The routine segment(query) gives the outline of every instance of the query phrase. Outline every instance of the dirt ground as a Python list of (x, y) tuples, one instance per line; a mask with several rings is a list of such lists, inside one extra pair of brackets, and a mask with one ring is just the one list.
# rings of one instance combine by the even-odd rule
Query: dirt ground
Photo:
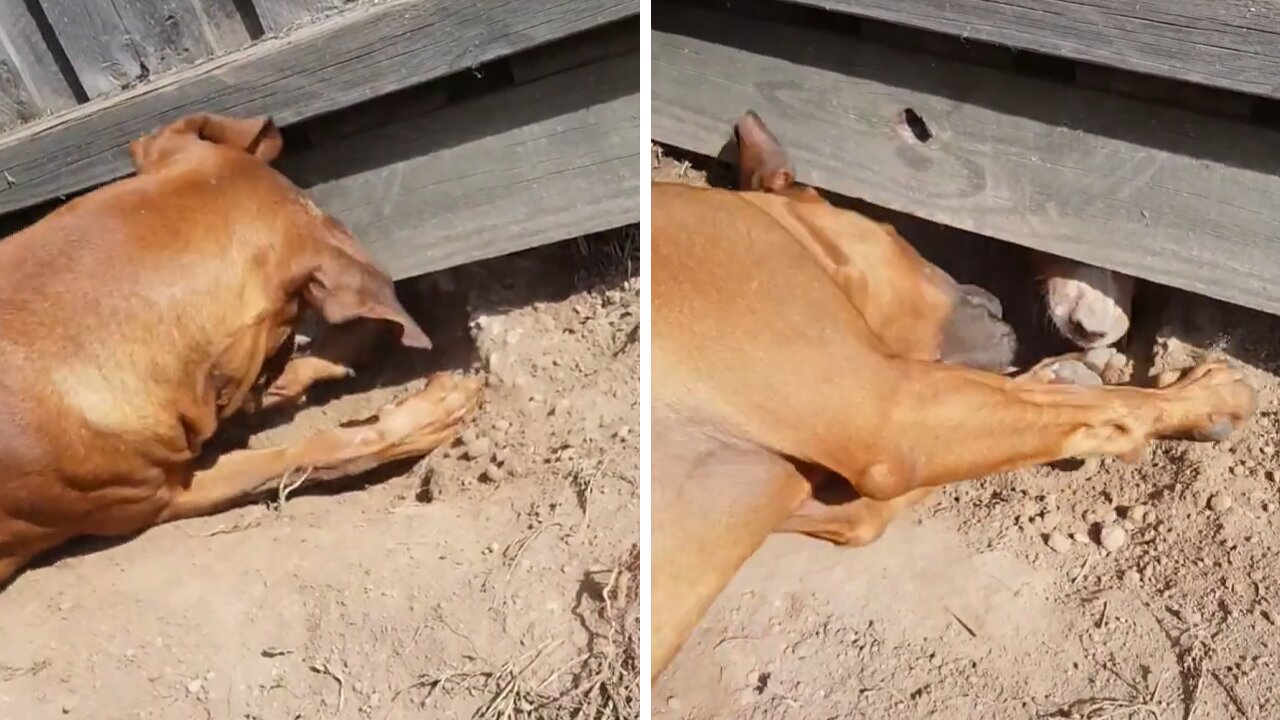
[[(1138, 326), (1177, 320), (1202, 348), (1219, 348), (1245, 366), (1260, 392), (1261, 411), (1248, 427), (1224, 444), (1156, 443), (1145, 460), (1129, 467), (1118, 461), (1031, 470), (950, 486), (936, 501), (893, 524), (881, 540), (864, 549), (845, 549), (800, 536), (775, 536), (754, 556), (722, 596), (653, 692), (655, 717), (824, 720), (834, 718), (990, 720), (1056, 717), (1095, 720), (1280, 718), (1280, 489), (1280, 319), (1148, 286), (1140, 290), (1130, 355), (1154, 352)], [(897, 223), (905, 236), (962, 281), (984, 283), (1000, 296), (1029, 353), (1054, 351), (1043, 314), (1014, 247), (879, 211)], [(657, 178), (701, 183), (706, 168), (655, 155)], [(1111, 552), (1100, 546), (1103, 531), (1122, 542)]]
[(19, 576), (0, 596), (0, 720), (44, 720), (50, 718), (221, 720), (570, 717), (636, 717), (637, 705), (639, 455), (638, 234), (633, 227), (400, 283), (401, 297), (432, 336), (437, 349), (417, 356), (395, 349), (345, 387), (327, 393), (280, 427), (229, 429), (227, 443), (260, 446), (295, 441), (314, 430), (369, 416), (435, 369), (482, 373), (486, 378), (485, 405), (457, 443), (422, 460), (317, 493), (299, 493), (212, 517), (171, 524), (118, 544), (82, 545)]

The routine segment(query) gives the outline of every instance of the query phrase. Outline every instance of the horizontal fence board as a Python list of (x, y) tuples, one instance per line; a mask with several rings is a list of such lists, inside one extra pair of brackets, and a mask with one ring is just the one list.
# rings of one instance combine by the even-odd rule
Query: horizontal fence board
[(787, 0), (796, 3), (993, 43), (1273, 98), (1280, 98), (1280, 4), (1245, 0), (1163, 0), (1143, 2), (1121, 0)]
[[(1280, 218), (1273, 209), (1280, 194), (1280, 135), (1268, 130), (867, 43), (837, 34), (765, 24), (729, 15), (690, 10), (665, 2), (656, 4), (653, 44), (653, 138), (704, 154), (716, 155), (730, 135), (731, 123), (747, 109), (756, 109), (788, 148), (802, 181), (913, 215), (1270, 312), (1280, 312)], [(906, 107), (915, 110), (934, 134), (926, 145), (913, 141), (898, 121)]]
[(42, 122), (32, 124), (0, 137), (0, 168), (10, 182), (0, 185), (0, 214), (110, 181), (131, 171), (126, 144), (145, 133), (191, 112), (219, 112), (237, 115), (272, 114), (280, 124), (287, 125), (471, 67), (578, 32), (638, 14), (638, 0), (436, 0), (392, 0), (347, 13), (169, 75), (112, 98), (91, 102)]
[(88, 96), (94, 98), (114, 93), (146, 81), (154, 75), (193, 65), (203, 59), (248, 45), (249, 36), (244, 24), (229, 21), (237, 16), (232, 0), (39, 0), (47, 18)]
[(0, 0), (0, 130), (5, 130), (36, 119), (45, 114), (75, 106), (76, 100), (74, 92), (60, 71), (52, 53), (46, 45), (37, 25), (22, 0)]
[(306, 21), (316, 16), (339, 10), (350, 8), (360, 2), (369, 2), (369, 0), (253, 0), (253, 4), (265, 32), (269, 34), (279, 33), (301, 22)]
[(624, 225), (639, 222), (639, 54), (633, 53), (498, 91), (434, 111), (426, 104), (422, 116), (398, 118), (395, 122), (346, 137), (342, 141), (283, 158), (281, 169), (309, 192), (320, 206), (343, 221), (397, 279)]

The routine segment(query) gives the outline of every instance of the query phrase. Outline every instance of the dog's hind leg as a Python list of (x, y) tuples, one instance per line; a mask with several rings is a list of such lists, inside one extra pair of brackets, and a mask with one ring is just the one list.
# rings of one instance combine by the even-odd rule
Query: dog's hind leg
[(652, 513), (651, 646), (652, 654), (651, 677), (656, 677), (671, 660), (711, 603), (764, 540), (810, 494), (807, 480), (794, 465), (779, 456), (751, 444), (725, 438), (703, 427), (655, 407), (653, 420), (651, 501)]
[(794, 532), (826, 540), (837, 544), (857, 547), (866, 545), (878, 539), (893, 520), (907, 509), (922, 502), (932, 494), (935, 488), (926, 487), (913, 490), (890, 500), (883, 501), (866, 498), (857, 498), (837, 504), (826, 503), (816, 498), (807, 500), (778, 528), (778, 532)]
[(376, 416), (361, 424), (320, 432), (296, 445), (231, 452), (219, 457), (211, 467), (193, 473), (183, 489), (177, 491), (157, 522), (209, 514), (223, 510), (275, 490), (285, 482), (307, 485), (323, 480), (354, 475), (392, 461), (421, 456), (455, 438), (463, 422), (479, 404), (480, 380), (441, 373), (432, 377), (424, 390), (384, 409)]

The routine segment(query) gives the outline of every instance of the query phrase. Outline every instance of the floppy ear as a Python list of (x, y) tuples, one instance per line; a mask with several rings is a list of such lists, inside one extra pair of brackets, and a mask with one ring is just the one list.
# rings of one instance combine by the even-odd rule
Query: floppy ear
[(761, 190), (780, 193), (790, 188), (795, 182), (794, 174), (785, 151), (776, 138), (754, 111), (748, 111), (735, 125), (735, 138), (737, 142), (739, 155), (739, 190)]
[(344, 229), (329, 221), (325, 228), (331, 233), (330, 242), (322, 242), (321, 261), (312, 271), (303, 288), (304, 297), (330, 324), (340, 324), (361, 318), (388, 321), (399, 325), (401, 329), (400, 340), (405, 346), (429, 350), (433, 345), (429, 338), (398, 301), (391, 278), (362, 253)]
[(206, 114), (198, 114), (185, 117), (131, 143), (130, 152), (138, 173), (146, 173), (160, 167), (175, 155), (201, 141), (222, 145), (243, 151), (266, 162), (272, 162), (280, 153), (284, 144), (279, 131), (270, 117), (242, 119)]

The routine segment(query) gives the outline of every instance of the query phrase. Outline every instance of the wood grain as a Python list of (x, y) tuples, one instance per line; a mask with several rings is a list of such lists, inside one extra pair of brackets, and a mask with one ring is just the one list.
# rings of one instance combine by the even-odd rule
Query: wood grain
[(232, 0), (39, 0), (88, 97), (101, 97), (144, 82), (155, 75), (191, 65), (210, 56), (242, 47), (250, 42), (248, 32), (236, 13)]
[[(847, 36), (781, 27), (659, 3), (655, 6), (653, 48), (653, 131), (655, 139), (706, 154), (717, 155), (738, 115), (756, 109), (787, 146), (803, 181), (913, 215), (1271, 312), (1280, 312), (1280, 218), (1273, 209), (1280, 194), (1280, 135), (1264, 129), (874, 45)], [(919, 144), (898, 122), (907, 107), (921, 115), (934, 137)]]
[(1144, 2), (1127, 0), (867, 0), (787, 0), (796, 3), (1064, 57), (1268, 97), (1280, 97), (1280, 4), (1247, 0), (1163, 0)]
[(71, 107), (77, 102), (74, 92), (59, 70), (52, 54), (46, 46), (36, 24), (21, 0), (0, 0), (0, 131), (35, 119), (45, 114)]
[(639, 54), (631, 53), (506, 89), (347, 137), (338, 143), (284, 158), (282, 169), (309, 192), (319, 205), (342, 220), (398, 279), (639, 221)]
[(269, 113), (283, 126), (439, 77), (638, 13), (637, 0), (525, 0), (515, 5), (507, 0), (390, 0), (356, 12), (341, 14), (331, 19), (169, 75), (112, 98), (95, 101), (0, 137), (0, 167), (13, 182), (7, 187), (0, 183), (0, 214), (106, 182), (130, 172), (126, 143), (165, 123), (192, 112), (205, 111), (247, 115)]
[(369, 0), (252, 0), (264, 30), (269, 34), (277, 34), (297, 24), (325, 14), (353, 7)]

